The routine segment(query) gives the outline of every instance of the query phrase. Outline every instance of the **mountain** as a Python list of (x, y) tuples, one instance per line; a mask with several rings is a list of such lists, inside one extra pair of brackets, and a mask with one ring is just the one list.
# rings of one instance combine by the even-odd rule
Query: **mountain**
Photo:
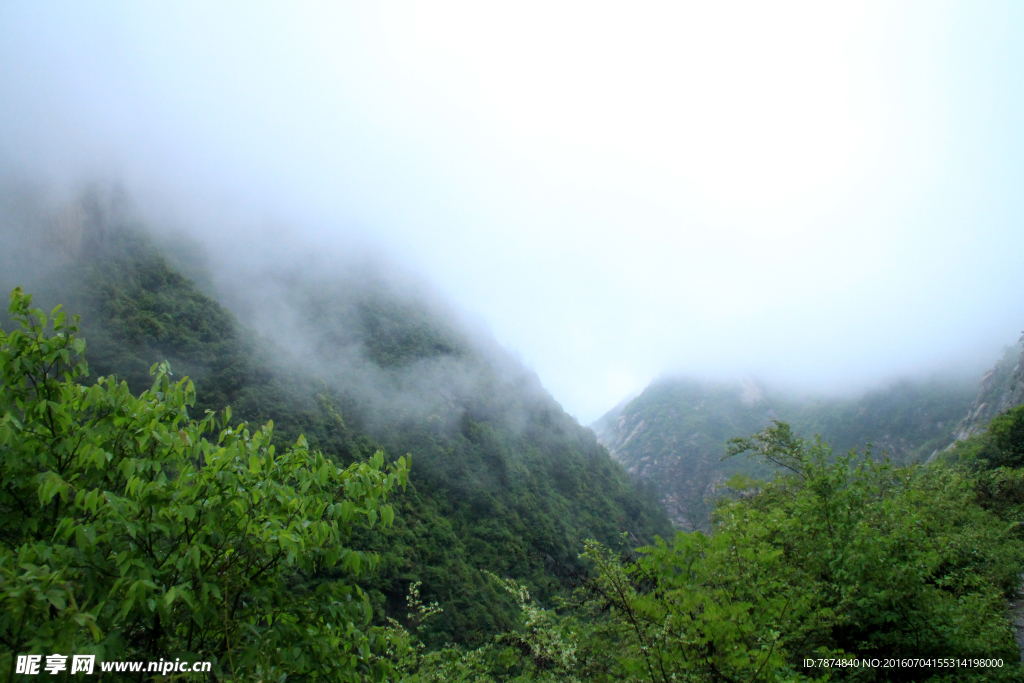
[(19, 284), (35, 295), (34, 304), (47, 309), (60, 303), (81, 317), (91, 375), (115, 375), (136, 391), (148, 387), (148, 367), (166, 358), (176, 374), (193, 378), (198, 396), (195, 414), (231, 405), (235, 421), (275, 421), (275, 442), (286, 445), (302, 434), (316, 447), (343, 464), (367, 458), (381, 446), (391, 458), (412, 454), (412, 485), (395, 501), (397, 517), (391, 530), (365, 532), (352, 543), (379, 553), (383, 562), (366, 585), (378, 617), (404, 617), (408, 584), (420, 580), (423, 600), (439, 602), (443, 610), (421, 633), (428, 643), (478, 642), (513, 625), (518, 606), (482, 574), (482, 569), (521, 580), (542, 600), (564, 591), (573, 574), (584, 570), (579, 556), (585, 539), (594, 538), (617, 547), (624, 532), (641, 543), (672, 530), (656, 500), (637, 486), (588, 429), (566, 414), (529, 371), (485, 335), (473, 330), (411, 276), (371, 261), (309, 257), (291, 263), (269, 260), (253, 270), (231, 271), (233, 260), (172, 238), (151, 235), (125, 198), (95, 190), (68, 204), (47, 204), (37, 193), (9, 190), (0, 200), (0, 284), (8, 290)]
[[(707, 529), (711, 507), (709, 502), (715, 491), (730, 475), (746, 470), (740, 460), (722, 461), (728, 439), (752, 434), (762, 429), (778, 416), (755, 385), (715, 383), (680, 378), (655, 382), (633, 400), (604, 416), (592, 425), (598, 439), (634, 477), (654, 484), (673, 523), (683, 529)], [(762, 466), (757, 471), (764, 477), (771, 472)]]
[(818, 435), (838, 453), (872, 444), (876, 455), (884, 455), (899, 464), (921, 462), (953, 440), (958, 419), (970, 406), (974, 389), (966, 382), (939, 379), (921, 380), (904, 379), (854, 398), (799, 398), (771, 391), (753, 381), (722, 383), (667, 377), (652, 383), (636, 398), (615, 408), (592, 425), (598, 439), (632, 475), (653, 485), (677, 528), (708, 530), (715, 497), (729, 492), (728, 479), (737, 474), (760, 479), (770, 478), (774, 472), (764, 464), (756, 464), (744, 458), (724, 459), (728, 439), (752, 435), (776, 419), (789, 422), (797, 433), (807, 438)]

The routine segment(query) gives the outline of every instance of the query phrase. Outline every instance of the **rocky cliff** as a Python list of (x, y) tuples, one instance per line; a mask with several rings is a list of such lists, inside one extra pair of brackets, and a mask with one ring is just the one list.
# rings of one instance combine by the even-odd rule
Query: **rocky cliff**
[(1023, 335), (1016, 345), (1007, 348), (1003, 356), (989, 372), (981, 380), (975, 400), (965, 416), (956, 427), (955, 441), (960, 441), (983, 429), (993, 417), (1024, 402), (1024, 339)]

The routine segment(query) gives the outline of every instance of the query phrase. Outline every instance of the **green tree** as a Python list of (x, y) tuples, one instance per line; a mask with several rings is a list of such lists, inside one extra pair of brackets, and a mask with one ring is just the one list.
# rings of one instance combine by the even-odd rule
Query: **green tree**
[(991, 449), (988, 453), (990, 466), (1018, 468), (1024, 467), (1024, 405), (1011, 409), (993, 418), (989, 425), (987, 430), (991, 437)]
[[(838, 457), (820, 440), (809, 442), (795, 436), (787, 424), (778, 422), (751, 438), (732, 441), (730, 454), (751, 452), (788, 472), (717, 507), (713, 535), (677, 532), (674, 540), (639, 549), (640, 556), (627, 562), (595, 543), (586, 552), (598, 574), (588, 585), (582, 612), (597, 626), (577, 649), (577, 658), (614, 651), (614, 665), (606, 668), (610, 680), (679, 681), (893, 680), (1019, 680), (1019, 658), (1004, 600), (1015, 593), (1024, 556), (1018, 523), (1010, 525), (978, 502), (977, 481), (968, 473), (948, 468), (898, 468), (852, 452)], [(803, 667), (803, 657), (944, 658), (952, 654), (962, 658), (1003, 658), (1004, 667), (984, 670), (930, 668), (820, 671)]]
[(232, 425), (230, 409), (193, 420), (194, 390), (187, 378), (172, 383), (167, 364), (153, 366), (153, 388), (135, 397), (125, 385), (103, 378), (88, 384), (84, 341), (76, 338), (77, 324), (57, 308), (48, 316), (30, 306), (31, 299), (16, 288), (11, 296), (10, 315), (22, 328), (0, 335), (0, 675), (9, 681), (15, 653), (97, 654), (100, 660), (175, 658), (214, 661), (214, 677), (281, 680), (288, 675), (339, 681), (381, 679), (387, 671), (371, 653), (384, 644), (370, 628), (371, 606), (358, 587), (347, 581), (374, 566), (376, 555), (349, 547), (353, 528), (393, 523), (394, 513), (385, 498), (395, 486), (405, 486), (409, 468), (404, 458), (385, 466), (383, 453), (343, 469), (308, 447), (303, 437), (281, 453), (271, 445), (272, 423), (251, 431), (245, 424)]

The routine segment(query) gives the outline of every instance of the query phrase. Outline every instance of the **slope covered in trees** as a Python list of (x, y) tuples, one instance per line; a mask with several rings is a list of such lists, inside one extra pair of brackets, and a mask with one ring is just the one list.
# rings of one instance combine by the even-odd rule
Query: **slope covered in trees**
[(391, 529), (355, 530), (361, 547), (380, 551), (381, 562), (362, 580), (378, 617), (404, 614), (404, 597), (409, 583), (421, 580), (423, 599), (439, 602), (443, 610), (423, 635), (430, 642), (474, 642), (513, 625), (515, 602), (481, 575), (481, 568), (525, 580), (538, 595), (548, 597), (563, 590), (564, 578), (583, 567), (578, 556), (587, 537), (617, 544), (623, 531), (646, 542), (669, 527), (655, 499), (644, 496), (589, 432), (561, 410), (530, 373), (496, 347), (465, 331), (454, 318), (444, 318), (436, 306), (393, 285), (386, 273), (370, 270), (326, 274), (307, 269), (302, 277), (285, 277), (287, 302), (276, 339), (255, 333), (215, 299), (214, 286), (184, 276), (171, 258), (122, 209), (89, 196), (65, 214), (14, 208), (5, 214), (6, 243), (19, 245), (16, 263), (7, 262), (1, 278), (5, 286), (24, 284), (37, 290), (36, 301), (46, 307), (60, 303), (81, 316), (91, 375), (115, 376), (136, 393), (150, 386), (150, 365), (166, 359), (176, 376), (188, 375), (196, 385), (196, 414), (230, 405), (236, 418), (259, 424), (273, 418), (279, 448), (302, 436), (341, 465), (365, 461), (379, 448), (392, 460), (410, 453), (413, 476), (407, 490), (395, 499), (396, 521)]

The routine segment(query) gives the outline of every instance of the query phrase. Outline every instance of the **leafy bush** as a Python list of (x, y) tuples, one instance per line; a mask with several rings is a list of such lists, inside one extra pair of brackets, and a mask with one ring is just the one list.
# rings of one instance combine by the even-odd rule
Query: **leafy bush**
[(14, 653), (94, 653), (102, 660), (184, 659), (213, 661), (217, 678), (242, 676), (265, 680), (301, 675), (341, 681), (381, 678), (386, 670), (372, 666), (371, 650), (384, 644), (368, 628), (372, 610), (359, 588), (325, 575), (335, 565), (353, 578), (374, 565), (376, 556), (348, 545), (354, 527), (392, 524), (394, 513), (385, 501), (389, 490), (406, 483), (408, 470), (404, 458), (385, 467), (382, 453), (342, 470), (302, 440), (280, 453), (271, 445), (272, 423), (251, 432), (244, 423), (232, 427), (230, 410), (193, 420), (188, 411), (195, 401), (193, 386), (187, 379), (172, 383), (167, 365), (153, 366), (153, 388), (136, 397), (109, 378), (86, 384), (85, 343), (76, 337), (77, 323), (55, 309), (52, 319), (30, 307), (30, 297), (15, 289), (9, 310), (22, 329), (0, 334), (0, 638), (0, 675), (7, 677)]
[(992, 456), (990, 461), (992, 465), (1016, 468), (1024, 467), (1024, 405), (1006, 411), (992, 419), (987, 431), (990, 435), (993, 448)]

